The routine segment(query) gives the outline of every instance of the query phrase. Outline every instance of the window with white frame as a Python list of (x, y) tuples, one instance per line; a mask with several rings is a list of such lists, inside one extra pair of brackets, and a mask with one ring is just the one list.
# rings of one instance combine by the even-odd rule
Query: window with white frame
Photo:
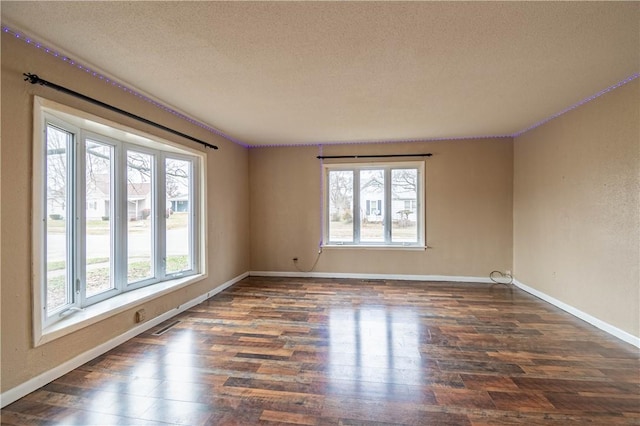
[(37, 112), (36, 126), (40, 128), (34, 143), (34, 233), (37, 303), (41, 327), (47, 327), (75, 312), (133, 290), (204, 273), (201, 265), (203, 228), (201, 209), (204, 204), (203, 177), (204, 157), (192, 150), (126, 129), (113, 127), (42, 106)]
[(410, 246), (423, 247), (425, 239), (424, 212), (424, 162), (404, 162), (400, 163), (338, 164), (325, 165), (325, 212), (324, 237), (325, 245), (388, 246)]

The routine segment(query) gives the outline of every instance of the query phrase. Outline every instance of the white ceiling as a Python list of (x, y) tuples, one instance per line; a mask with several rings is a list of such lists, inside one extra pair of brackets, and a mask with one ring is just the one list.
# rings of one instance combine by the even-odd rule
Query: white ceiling
[[(640, 71), (640, 2), (188, 2), (1, 2), (2, 23), (60, 49), (87, 65), (105, 73), (249, 145), (288, 144), (452, 138), (514, 134)], [(46, 70), (29, 70), (47, 79)]]

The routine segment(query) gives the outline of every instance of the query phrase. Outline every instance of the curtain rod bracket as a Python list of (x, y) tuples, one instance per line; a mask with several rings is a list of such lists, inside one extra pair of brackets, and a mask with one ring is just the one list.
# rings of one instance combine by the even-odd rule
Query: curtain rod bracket
[(24, 81), (28, 81), (32, 84), (42, 84), (41, 81), (41, 79), (35, 74), (27, 73), (23, 73), (24, 77), (25, 75)]
[(50, 82), (39, 77), (38, 75), (30, 73), (23, 73), (24, 77), (24, 81), (28, 81), (32, 84), (39, 84), (73, 96), (93, 104), (136, 120), (176, 135), (198, 143), (206, 147), (218, 150), (217, 146), (193, 137), (158, 123), (152, 121), (116, 107), (67, 88)]

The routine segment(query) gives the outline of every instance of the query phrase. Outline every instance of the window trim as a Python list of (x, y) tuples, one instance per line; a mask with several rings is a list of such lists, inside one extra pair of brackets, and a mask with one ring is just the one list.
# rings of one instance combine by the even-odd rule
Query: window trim
[[(32, 235), (32, 299), (33, 337), (34, 347), (38, 346), (115, 315), (140, 304), (204, 279), (208, 277), (207, 258), (207, 248), (206, 153), (88, 113), (38, 96), (33, 96), (33, 105)], [(188, 275), (177, 273), (156, 277), (155, 283), (139, 288), (128, 288), (127, 282), (121, 284), (125, 289), (112, 297), (96, 301), (82, 308), (77, 307), (80, 300), (86, 301), (86, 294), (76, 298), (68, 315), (61, 315), (57, 310), (54, 315), (59, 317), (54, 321), (48, 320), (46, 309), (47, 274), (46, 231), (47, 194), (46, 175), (46, 120), (55, 123), (57, 119), (65, 130), (73, 127), (75, 137), (73, 142), (77, 147), (84, 142), (86, 137), (96, 137), (98, 142), (111, 145), (115, 142), (120, 145), (120, 153), (133, 146), (138, 152), (150, 149), (159, 154), (158, 165), (167, 158), (190, 159), (192, 166), (191, 175), (193, 206), (190, 210), (192, 217), (190, 223), (195, 226), (189, 243), (193, 256), (191, 267), (193, 272)], [(84, 184), (78, 186), (77, 192), (71, 195), (77, 203), (83, 197)], [(79, 256), (73, 259), (74, 276), (79, 276)], [(164, 256), (164, 248), (158, 247), (156, 258)], [(74, 220), (73, 226), (82, 228), (84, 221)], [(123, 196), (116, 187), (114, 197)], [(78, 208), (84, 207), (84, 201), (80, 201)], [(80, 159), (78, 167), (87, 159)], [(113, 160), (117, 169), (116, 153)], [(73, 236), (74, 243), (81, 238)], [(77, 249), (82, 250), (83, 245)], [(115, 232), (120, 232), (116, 227)]]
[[(376, 162), (339, 162), (323, 163), (323, 200), (322, 213), (323, 219), (322, 228), (322, 248), (355, 249), (389, 249), (422, 250), (426, 249), (426, 190), (425, 161), (414, 161)], [(385, 184), (383, 208), (390, 209), (392, 205), (391, 182), (392, 170), (403, 169), (418, 169), (418, 192), (417, 233), (418, 241), (414, 243), (400, 242), (392, 242), (391, 226), (385, 228), (385, 240), (390, 242), (359, 242), (360, 229), (355, 224), (360, 218), (360, 212), (362, 208), (360, 204), (360, 192), (359, 171), (364, 170), (374, 170), (383, 168), (385, 179)], [(353, 171), (353, 219), (354, 225), (353, 234), (353, 241), (349, 242), (334, 241), (330, 240), (330, 198), (329, 175), (330, 171)], [(386, 214), (387, 220), (392, 224), (392, 218), (390, 214)]]

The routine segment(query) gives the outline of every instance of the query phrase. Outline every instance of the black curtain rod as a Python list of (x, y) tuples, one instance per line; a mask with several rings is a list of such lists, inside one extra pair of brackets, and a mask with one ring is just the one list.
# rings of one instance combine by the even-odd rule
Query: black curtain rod
[(28, 81), (32, 84), (39, 84), (73, 96), (83, 100), (110, 110), (163, 130), (179, 136), (201, 144), (206, 147), (213, 148), (217, 151), (218, 147), (201, 140), (188, 135), (165, 126), (154, 122), (121, 109), (85, 95), (43, 79), (34, 74), (28, 73), (24, 73), (25, 79), (23, 80)]
[(332, 159), (353, 158), (376, 158), (399, 157), (424, 157), (422, 156), (431, 157), (433, 153), (424, 153), (422, 154), (397, 154), (375, 155), (352, 155), (330, 156), (317, 156), (317, 159)]

